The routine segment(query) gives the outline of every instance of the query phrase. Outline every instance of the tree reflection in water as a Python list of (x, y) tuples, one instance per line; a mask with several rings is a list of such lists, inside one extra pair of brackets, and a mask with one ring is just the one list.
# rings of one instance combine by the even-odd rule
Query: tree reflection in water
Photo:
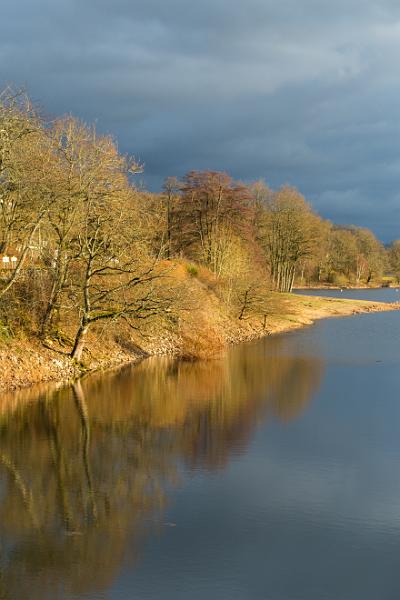
[(262, 343), (234, 348), (220, 360), (194, 363), (180, 362), (166, 358), (149, 359), (139, 365), (103, 375), (95, 375), (71, 386), (54, 391), (42, 390), (33, 402), (32, 391), (19, 393), (11, 403), (3, 399), (0, 432), (0, 521), (1, 547), (0, 598), (58, 599), (70, 593), (79, 594), (106, 590), (126, 561), (135, 561), (145, 535), (158, 530), (167, 495), (180, 480), (179, 465), (185, 464), (188, 469), (214, 470), (223, 468), (231, 456), (244, 450), (257, 424), (272, 415), (284, 421), (295, 418), (305, 408), (319, 384), (322, 372), (322, 363), (314, 359), (285, 356), (280, 350), (280, 340), (276, 338), (266, 354)]

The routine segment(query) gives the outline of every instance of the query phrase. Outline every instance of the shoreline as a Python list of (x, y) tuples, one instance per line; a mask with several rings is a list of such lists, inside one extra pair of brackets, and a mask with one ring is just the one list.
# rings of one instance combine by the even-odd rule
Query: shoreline
[[(43, 346), (36, 340), (13, 340), (0, 344), (0, 359), (2, 366), (0, 377), (0, 392), (17, 395), (18, 390), (29, 390), (52, 382), (57, 388), (90, 373), (109, 370), (129, 364), (135, 364), (148, 357), (167, 355), (182, 359), (186, 358), (180, 349), (176, 331), (154, 339), (145, 350), (134, 344), (104, 344), (102, 339), (94, 339), (88, 353), (89, 359), (83, 368), (73, 363), (69, 356), (58, 349), (52, 350)], [(219, 337), (215, 355), (233, 345), (287, 332), (309, 326), (321, 319), (351, 316), (368, 313), (400, 310), (400, 304), (326, 297), (289, 294), (280, 294), (279, 299), (279, 312), (270, 314), (265, 327), (261, 320), (253, 319), (241, 321), (223, 315), (219, 320), (218, 327), (213, 333)], [(198, 355), (199, 359), (213, 357), (211, 351), (208, 357)]]
[(297, 289), (302, 291), (307, 290), (313, 291), (320, 290), (328, 291), (333, 290), (356, 290), (365, 291), (369, 290), (390, 289), (399, 289), (400, 285), (390, 285), (386, 286), (380, 285), (366, 285), (345, 285), (341, 286), (337, 285), (314, 285), (310, 286), (306, 285), (302, 286), (297, 286), (292, 289), (294, 293)]

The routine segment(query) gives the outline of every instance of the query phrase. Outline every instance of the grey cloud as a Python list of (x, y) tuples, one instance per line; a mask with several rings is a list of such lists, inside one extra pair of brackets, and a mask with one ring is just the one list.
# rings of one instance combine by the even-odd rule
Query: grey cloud
[(89, 121), (96, 121), (100, 130), (115, 135), (122, 150), (134, 154), (146, 163), (146, 182), (155, 190), (167, 174), (181, 175), (191, 168), (225, 169), (244, 181), (263, 177), (274, 186), (287, 182), (298, 185), (323, 216), (370, 226), (385, 239), (400, 236), (393, 216), (398, 214), (399, 137), (400, 121), (398, 55), (400, 48), (400, 5), (393, 1), (339, 0), (335, 3), (316, 0), (273, 2), (269, 0), (206, 0), (196, 3), (179, 0), (133, 0), (39, 1), (19, 0), (2, 8), (0, 27), (0, 85), (10, 82), (24, 86), (48, 114), (71, 112)]

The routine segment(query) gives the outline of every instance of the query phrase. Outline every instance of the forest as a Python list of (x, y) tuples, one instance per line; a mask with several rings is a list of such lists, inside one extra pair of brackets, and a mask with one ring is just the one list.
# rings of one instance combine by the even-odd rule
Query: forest
[(89, 331), (100, 325), (122, 323), (131, 331), (140, 332), (150, 323), (158, 322), (168, 327), (179, 327), (180, 314), (196, 311), (196, 299), (185, 284), (186, 278), (196, 279), (218, 299), (234, 319), (243, 320), (255, 315), (266, 322), (274, 303), (271, 292), (289, 293), (297, 286), (366, 286), (397, 285), (400, 280), (400, 239), (385, 247), (370, 230), (356, 225), (340, 226), (321, 218), (298, 190), (288, 184), (274, 190), (262, 179), (249, 183), (235, 181), (229, 174), (215, 171), (192, 171), (180, 178), (173, 176), (166, 178), (161, 193), (148, 192), (139, 182), (143, 168), (139, 161), (121, 154), (113, 137), (98, 134), (95, 128), (69, 116), (53, 119), (44, 118), (25, 94), (7, 89), (0, 95), (0, 340), (20, 335), (33, 336), (47, 345), (53, 338), (64, 344), (73, 360), (81, 361)]

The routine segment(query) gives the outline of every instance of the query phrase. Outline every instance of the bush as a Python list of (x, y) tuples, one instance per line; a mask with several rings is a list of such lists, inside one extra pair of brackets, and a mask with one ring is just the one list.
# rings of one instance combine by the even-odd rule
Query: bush
[(186, 268), (188, 273), (191, 277), (197, 277), (198, 275), (198, 269), (195, 265), (191, 264), (188, 264)]
[(332, 284), (340, 287), (344, 287), (348, 285), (349, 284), (349, 280), (345, 275), (338, 273), (335, 272), (330, 275), (329, 279), (329, 283), (333, 283)]
[(6, 342), (12, 338), (13, 336), (10, 326), (0, 321), (0, 342)]

